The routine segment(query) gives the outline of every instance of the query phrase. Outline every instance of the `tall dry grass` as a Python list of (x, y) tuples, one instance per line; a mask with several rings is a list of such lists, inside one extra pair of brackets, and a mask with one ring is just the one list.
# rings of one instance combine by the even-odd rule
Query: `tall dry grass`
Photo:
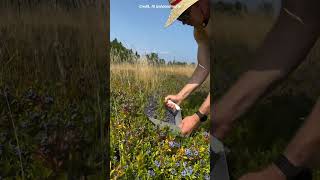
[[(21, 141), (27, 134), (19, 126), (17, 130), (13, 124), (19, 125), (30, 120), (28, 113), (33, 113), (58, 115), (65, 114), (64, 120), (75, 122), (69, 115), (69, 110), (72, 104), (79, 109), (79, 113), (93, 119), (92, 123), (86, 125), (86, 131), (82, 131), (83, 134), (91, 134), (90, 146), (81, 142), (75, 146), (86, 145), (76, 157), (68, 149), (61, 153), (51, 154), (52, 159), (64, 153), (70, 153), (66, 160), (77, 160), (82, 158), (81, 163), (73, 164), (69, 162), (69, 167), (55, 168), (47, 175), (56, 180), (56, 174), (63, 173), (68, 174), (69, 178), (78, 178), (75, 176), (88, 173), (69, 168), (86, 163), (92, 166), (99, 165), (99, 170), (95, 169), (93, 174), (97, 175), (95, 179), (103, 179), (106, 173), (105, 153), (108, 141), (105, 130), (107, 105), (106, 101), (107, 85), (107, 44), (109, 40), (107, 25), (107, 11), (94, 8), (80, 8), (67, 11), (59, 8), (55, 9), (44, 6), (40, 6), (32, 9), (25, 7), (18, 12), (16, 8), (0, 8), (0, 95), (10, 94), (8, 106), (0, 109), (1, 119), (5, 120), (6, 114), (13, 114), (11, 120), (16, 136), (17, 145), (21, 144), (25, 147), (33, 147), (30, 151), (34, 153), (39, 145), (36, 140), (31, 138), (26, 141)], [(14, 109), (26, 95), (26, 91), (40, 96), (35, 101), (39, 103), (41, 95), (47, 95), (52, 98), (53, 107), (48, 110), (43, 110), (38, 108), (30, 109), (26, 108)], [(25, 166), (20, 168), (21, 172), (32, 167), (50, 166), (48, 162), (44, 160), (44, 164), (40, 164), (33, 159), (26, 161), (30, 156), (22, 156), (21, 164)], [(9, 175), (18, 178), (22, 176), (30, 177), (40, 173), (31, 171), (20, 174), (19, 169), (12, 168), (16, 172)], [(43, 116), (42, 122), (52, 123), (54, 119), (49, 116)], [(9, 160), (14, 159), (16, 155), (7, 153), (2, 155)], [(7, 129), (2, 123), (0, 127), (1, 131), (11, 133), (12, 129)], [(60, 122), (58, 131), (68, 129)], [(77, 131), (85, 124), (81, 122), (76, 127)], [(16, 103), (12, 103), (12, 97), (17, 97)], [(48, 136), (59, 136), (59, 132), (55, 134), (48, 134)], [(82, 154), (85, 159), (77, 156)], [(33, 128), (37, 129), (36, 125), (32, 124)], [(68, 139), (66, 143), (73, 143)], [(45, 140), (44, 143), (52, 143)], [(90, 150), (90, 154), (84, 154)], [(86, 147), (92, 148), (86, 150)]]
[[(111, 82), (119, 81), (123, 82), (127, 82), (128, 86), (133, 79), (136, 81), (141, 82), (141, 85), (145, 86), (145, 89), (149, 89), (152, 90), (156, 89), (160, 87), (160, 83), (165, 79), (169, 79), (173, 76), (179, 79), (179, 78), (187, 84), (188, 80), (192, 75), (196, 67), (195, 65), (164, 65), (154, 66), (146, 64), (142, 64), (136, 63), (138, 64), (111, 64), (110, 68), (111, 72), (111, 79), (118, 78), (115, 81), (111, 80)], [(209, 88), (210, 77), (208, 77), (204, 83), (207, 88)], [(112, 83), (111, 86), (112, 89)]]
[(0, 84), (8, 84), (16, 89), (21, 89), (37, 84), (40, 86), (56, 85), (52, 93), (71, 97), (88, 96), (95, 93), (94, 90), (96, 85), (103, 77), (106, 71), (107, 44), (106, 17), (103, 11), (98, 11), (94, 8), (78, 9), (67, 11), (59, 9), (55, 10), (50, 10), (44, 7), (31, 10), (25, 9), (19, 13), (15, 10), (6, 10), (0, 12), (0, 64), (3, 64), (0, 68)]

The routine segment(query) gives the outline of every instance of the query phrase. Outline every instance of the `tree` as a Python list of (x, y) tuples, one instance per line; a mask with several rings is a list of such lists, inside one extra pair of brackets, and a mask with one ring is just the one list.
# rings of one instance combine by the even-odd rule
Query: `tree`
[(258, 10), (265, 14), (269, 15), (273, 15), (275, 10), (274, 11), (274, 7), (272, 3), (273, 2), (269, 2), (263, 1), (259, 4), (258, 9)]
[(122, 43), (115, 38), (114, 40), (110, 42), (110, 57), (112, 62), (117, 63), (125, 63), (123, 62), (130, 63), (136, 63), (138, 59), (141, 56), (136, 52), (134, 53), (132, 49), (128, 49), (122, 45)]
[(225, 2), (219, 1), (214, 3), (214, 10), (218, 12), (231, 14), (234, 15), (238, 15), (243, 12), (247, 12), (247, 8), (245, 4), (237, 0), (235, 3), (229, 2)]
[(160, 60), (159, 59), (158, 54), (153, 52), (150, 54), (148, 54), (146, 55), (148, 62), (149, 65), (158, 65)]

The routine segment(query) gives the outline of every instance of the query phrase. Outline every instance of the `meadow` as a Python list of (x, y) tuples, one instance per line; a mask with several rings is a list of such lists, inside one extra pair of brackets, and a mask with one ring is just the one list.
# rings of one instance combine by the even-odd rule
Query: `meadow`
[(106, 177), (107, 168), (106, 112), (108, 107), (106, 95), (107, 91), (107, 59), (107, 40), (101, 37), (107, 37), (105, 16), (104, 12), (97, 11), (93, 8), (78, 8), (66, 10), (61, 6), (53, 8), (48, 5), (30, 6), (19, 6), (19, 10), (8, 3), (6, 8), (1, 7), (0, 16), (0, 127), (0, 179), (102, 179)]
[[(149, 94), (156, 90), (162, 96), (179, 90), (191, 74), (193, 67), (183, 66), (166, 66), (152, 67), (128, 64), (113, 64), (111, 68), (111, 106), (112, 110), (111, 121), (111, 177), (115, 179), (122, 177), (140, 177), (153, 179), (173, 178), (200, 179), (209, 172), (209, 159), (207, 159), (204, 171), (199, 170), (198, 162), (187, 162), (188, 166), (174, 166), (177, 157), (188, 160), (187, 153), (172, 145), (176, 142), (183, 143), (183, 149), (192, 147), (199, 152), (202, 147), (206, 147), (207, 143), (200, 134), (208, 129), (204, 126), (195, 133), (194, 137), (180, 141), (168, 135), (160, 136), (160, 132), (153, 130), (143, 113), (143, 109)], [(245, 173), (261, 169), (273, 161), (283, 150), (310, 111), (318, 96), (319, 83), (317, 83), (317, 74), (320, 70), (319, 58), (320, 52), (319, 41), (305, 60), (295, 71), (290, 74), (286, 80), (263, 98), (247, 113), (240, 118), (234, 129), (224, 142), (230, 150), (227, 156), (231, 179), (236, 179)], [(251, 64), (254, 59), (254, 53), (275, 21), (275, 17), (261, 14), (249, 14), (229, 15), (217, 12), (214, 16), (215, 20), (214, 39), (215, 44), (213, 48), (215, 61), (212, 65), (211, 82), (213, 99), (219, 99), (223, 94)], [(186, 111), (192, 113), (198, 104), (195, 98), (191, 97), (182, 105)], [(313, 169), (313, 179), (320, 179), (319, 169)], [(199, 93), (193, 97), (205, 97), (206, 93)], [(203, 151), (202, 158), (209, 158), (207, 152)], [(185, 175), (187, 171), (192, 172), (190, 176)], [(194, 172), (200, 173), (195, 176)]]
[[(136, 178), (141, 179), (193, 179), (197, 178), (204, 179), (209, 179), (209, 143), (208, 124), (202, 125), (190, 138), (181, 138), (175, 136), (165, 129), (158, 129), (149, 121), (144, 113), (144, 109), (148, 102), (148, 98), (152, 95), (157, 94), (160, 108), (165, 108), (163, 103), (165, 95), (177, 93), (188, 81), (195, 67), (194, 65), (178, 66), (180, 65), (171, 65), (153, 66), (145, 64), (111, 64), (111, 91), (110, 148), (110, 153), (111, 179), (132, 179)], [(189, 115), (193, 114), (201, 104), (209, 91), (209, 78), (202, 87), (194, 92), (192, 95), (181, 104), (183, 115)]]

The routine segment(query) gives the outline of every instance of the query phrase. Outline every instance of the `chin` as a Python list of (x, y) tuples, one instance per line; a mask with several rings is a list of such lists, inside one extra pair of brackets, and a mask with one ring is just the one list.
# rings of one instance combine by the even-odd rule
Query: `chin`
[(197, 28), (202, 28), (203, 27), (202, 24), (198, 24), (196, 25), (192, 25)]
[(196, 27), (203, 26), (196, 23), (191, 23), (189, 24), (188, 22), (188, 25), (195, 27)]

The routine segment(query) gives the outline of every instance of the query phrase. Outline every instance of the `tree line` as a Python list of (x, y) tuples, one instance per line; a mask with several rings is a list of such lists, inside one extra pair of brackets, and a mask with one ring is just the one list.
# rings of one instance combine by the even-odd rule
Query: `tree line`
[(13, 0), (15, 1), (9, 0), (1, 0), (0, 3), (0, 7), (3, 8), (15, 8), (19, 10), (24, 9), (31, 9), (39, 7), (56, 8), (67, 9), (67, 10), (79, 8), (85, 8), (92, 7), (102, 9), (100, 8), (106, 7), (107, 3), (106, 1), (102, 0)]
[[(119, 41), (116, 38), (110, 42), (110, 58), (112, 63), (128, 63), (132, 64), (139, 63), (145, 63), (149, 65), (188, 65), (188, 63), (180, 61), (175, 60), (166, 62), (164, 58), (160, 58), (158, 54), (154, 52), (149, 53), (144, 56), (142, 56), (136, 51), (131, 50), (133, 49), (128, 49)], [(194, 64), (196, 63), (192, 63), (190, 64)]]
[[(246, 4), (237, 0), (238, 1), (232, 2), (218, 1), (214, 3), (214, 9), (216, 12), (225, 13), (233, 15), (238, 15), (242, 13), (248, 13), (249, 11), (249, 10)], [(266, 1), (261, 1), (258, 5), (256, 11), (260, 13), (269, 15), (273, 15), (275, 8), (272, 2)]]

